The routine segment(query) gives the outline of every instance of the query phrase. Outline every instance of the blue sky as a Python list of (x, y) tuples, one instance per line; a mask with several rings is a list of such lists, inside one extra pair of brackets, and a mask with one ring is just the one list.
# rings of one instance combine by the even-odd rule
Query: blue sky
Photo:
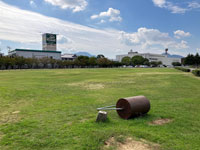
[(125, 0), (127, 1), (119, 0), (13, 0), (0, 0), (0, 47), (4, 53), (7, 53), (7, 46), (9, 46), (13, 49), (18, 48), (41, 49), (41, 33), (50, 32), (59, 34), (58, 37), (58, 49), (64, 53), (74, 53), (80, 51), (86, 51), (93, 54), (103, 54), (110, 58), (115, 58), (115, 55), (127, 53), (131, 49), (140, 52), (163, 53), (165, 48), (169, 48), (169, 53), (174, 54), (179, 54), (184, 56), (190, 53), (200, 52), (200, 22), (199, 18), (200, 14), (200, 0)]

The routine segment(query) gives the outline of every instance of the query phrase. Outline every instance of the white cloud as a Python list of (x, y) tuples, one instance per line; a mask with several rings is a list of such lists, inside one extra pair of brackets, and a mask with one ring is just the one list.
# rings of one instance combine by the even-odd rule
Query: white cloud
[(31, 2), (29, 2), (32, 7), (37, 7), (36, 3), (32, 0), (29, 1)]
[[(1, 17), (0, 26), (0, 40), (6, 40), (14, 42), (18, 42), (26, 44), (28, 46), (29, 44), (33, 45), (34, 43), (37, 47), (41, 47), (41, 33), (54, 33), (62, 35), (66, 37), (68, 41), (70, 38), (72, 42), (64, 45), (66, 46), (61, 49), (71, 49), (79, 51), (87, 51), (93, 54), (103, 53), (108, 56), (113, 57), (113, 50), (118, 48), (125, 49), (130, 49), (125, 46), (119, 42), (118, 38), (118, 31), (110, 30), (101, 30), (85, 26), (54, 18), (45, 16), (37, 13), (25, 10), (22, 10), (16, 7), (12, 6), (0, 1), (0, 19)], [(58, 47), (60, 47), (61, 43), (58, 43)], [(118, 43), (114, 45), (112, 43)], [(18, 48), (17, 46), (12, 48)]]
[(102, 19), (100, 22), (101, 23), (105, 23), (106, 21)]
[(175, 45), (171, 45), (175, 48), (178, 49), (185, 49), (189, 48), (187, 41), (182, 40), (180, 43), (176, 43)]
[(172, 37), (170, 37), (168, 33), (164, 33), (159, 31), (160, 30), (155, 29), (139, 28), (137, 32), (133, 33), (129, 33), (121, 32), (121, 36), (119, 38), (122, 42), (128, 45), (140, 45), (140, 47), (146, 49), (150, 47), (159, 46), (163, 48), (170, 48), (183, 49), (188, 48), (187, 42), (186, 41), (182, 41), (179, 43), (175, 41)]
[(75, 44), (73, 40), (69, 38), (64, 35), (58, 35), (57, 38), (58, 43), (58, 47), (57, 47), (59, 50), (66, 51), (66, 47), (67, 47), (67, 51), (70, 52), (71, 52), (71, 51), (73, 48), (73, 44)]
[(161, 45), (165, 47), (166, 47), (172, 42), (173, 42), (172, 38), (169, 37), (168, 33), (163, 33), (156, 29), (139, 28), (137, 32), (133, 33), (129, 33), (121, 32), (121, 37), (122, 42), (124, 42), (129, 45), (139, 44), (144, 45)]
[[(172, 12), (170, 13), (182, 14), (188, 11), (190, 11), (194, 9), (200, 8), (200, 3), (195, 1), (188, 2), (187, 4), (188, 5), (183, 7), (179, 6), (178, 5), (178, 4), (173, 4), (175, 3), (168, 1), (170, 0), (152, 0), (155, 6), (162, 8), (168, 9), (168, 10)], [(181, 5), (185, 5), (185, 3), (179, 3), (180, 6)]]
[(118, 22), (122, 21), (122, 18), (120, 16), (120, 11), (116, 9), (110, 8), (105, 12), (101, 12), (101, 13), (97, 15), (93, 15), (89, 18), (94, 19), (101, 19), (101, 23), (102, 21), (104, 23), (106, 18), (111, 22), (118, 21)]
[(166, 2), (166, 0), (153, 0), (153, 2), (156, 6), (161, 7), (161, 8), (165, 6)]
[(44, 0), (44, 1), (49, 3), (55, 6), (58, 6), (63, 9), (72, 9), (73, 12), (77, 12), (85, 10), (88, 4), (89, 3), (85, 0)]
[(175, 3), (169, 2), (166, 0), (152, 0), (155, 6), (162, 8), (163, 8), (167, 9), (171, 11), (171, 13), (177, 13), (181, 14), (186, 12), (188, 9), (187, 8), (183, 8), (174, 4)]
[(192, 9), (200, 8), (200, 3), (193, 1), (194, 2), (189, 2), (188, 5), (189, 8)]
[(57, 39), (58, 43), (63, 44), (70, 44), (74, 42), (69, 38), (63, 35), (58, 35)]
[(173, 32), (175, 33), (174, 34), (175, 38), (180, 39), (182, 38), (191, 36), (192, 35), (188, 32), (184, 32), (183, 30), (178, 30)]
[(96, 19), (100, 16), (96, 15), (93, 15), (92, 14), (91, 19)]
[[(10, 42), (16, 43), (20, 43), (20, 45), (24, 45), (27, 47), (34, 46), (34, 48), (41, 47), (41, 33), (54, 33), (58, 34), (58, 50), (66, 51), (86, 51), (96, 55), (101, 53), (110, 58), (114, 58), (116, 54), (116, 50), (121, 50), (117, 53), (127, 53), (127, 51), (131, 49), (142, 52), (152, 52), (156, 53), (160, 52), (160, 49), (163, 49), (169, 46), (169, 48), (177, 49), (181, 47), (181, 43), (183, 48), (188, 43), (182, 42), (175, 42), (175, 40), (166, 33), (160, 32), (159, 30), (155, 29), (139, 28), (137, 32), (133, 33), (129, 33), (117, 30), (111, 29), (97, 29), (73, 23), (50, 17), (45, 16), (37, 13), (25, 10), (22, 10), (16, 7), (11, 6), (1, 1), (0, 2), (0, 19), (1, 17), (0, 26), (0, 40), (6, 40)], [(12, 48), (20, 48), (15, 46), (11, 44)], [(179, 46), (175, 45), (179, 44)]]
[(182, 14), (186, 12), (187, 10), (188, 9), (184, 8), (171, 4), (173, 3), (168, 3), (168, 4), (167, 8), (173, 13), (178, 14), (176, 13), (181, 14)]

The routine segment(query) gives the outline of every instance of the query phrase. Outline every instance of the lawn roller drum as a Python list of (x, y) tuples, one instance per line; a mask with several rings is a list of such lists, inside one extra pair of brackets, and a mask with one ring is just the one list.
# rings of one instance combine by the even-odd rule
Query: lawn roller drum
[(103, 107), (101, 108), (97, 108), (97, 110), (116, 110), (119, 116), (124, 119), (129, 119), (135, 117), (139, 117), (137, 116), (143, 115), (149, 112), (150, 108), (150, 101), (144, 96), (134, 96), (136, 97), (120, 98), (117, 102), (115, 107), (115, 105)]

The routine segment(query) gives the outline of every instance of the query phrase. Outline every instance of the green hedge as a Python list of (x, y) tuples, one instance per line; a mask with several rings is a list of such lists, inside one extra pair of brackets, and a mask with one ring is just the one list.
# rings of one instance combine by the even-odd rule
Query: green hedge
[(190, 72), (190, 69), (182, 67), (176, 67), (174, 68), (185, 72)]
[(193, 70), (192, 73), (196, 76), (200, 76), (200, 70)]

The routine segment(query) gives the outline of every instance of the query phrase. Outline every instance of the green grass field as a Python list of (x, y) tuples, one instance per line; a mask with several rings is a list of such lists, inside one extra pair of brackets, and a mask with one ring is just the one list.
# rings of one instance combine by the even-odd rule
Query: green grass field
[[(200, 150), (200, 80), (189, 73), (185, 73), (172, 69), (145, 69), (94, 69), (30, 70), (0, 71), (0, 149), (4, 150), (96, 150), (104, 148), (104, 142), (111, 137), (122, 138), (131, 137), (137, 140), (143, 139), (160, 145), (160, 149), (167, 150)], [(135, 96), (138, 95), (144, 95), (151, 101), (151, 110), (146, 116), (129, 120), (124, 120), (118, 117), (116, 111), (108, 111), (108, 121), (105, 123), (96, 123), (95, 121), (97, 114), (97, 107), (112, 105), (116, 103), (119, 98), (126, 97)], [(149, 123), (158, 118), (167, 118), (172, 119), (172, 122), (162, 125), (150, 125)]]

